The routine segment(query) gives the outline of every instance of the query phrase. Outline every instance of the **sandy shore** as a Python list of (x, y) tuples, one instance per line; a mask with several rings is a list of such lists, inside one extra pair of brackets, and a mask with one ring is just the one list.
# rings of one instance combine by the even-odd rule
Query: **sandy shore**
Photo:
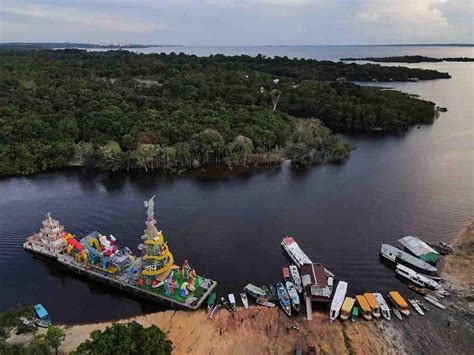
[[(360, 319), (357, 323), (337, 321), (331, 324), (325, 311), (314, 311), (312, 322), (301, 318), (289, 319), (281, 310), (258, 307), (252, 307), (248, 310), (240, 309), (233, 315), (223, 309), (214, 319), (209, 320), (204, 310), (194, 312), (180, 311), (168, 311), (145, 315), (118, 322), (137, 321), (145, 326), (156, 325), (168, 334), (169, 339), (173, 341), (174, 353), (179, 354), (291, 354), (296, 347), (315, 346), (319, 354), (380, 354), (419, 353), (460, 354), (469, 353), (468, 349), (472, 349), (474, 340), (472, 303), (473, 298), (474, 280), (472, 273), (474, 233), (474, 222), (453, 240), (454, 253), (445, 258), (443, 274), (454, 293), (446, 303), (449, 309), (445, 312), (434, 310), (424, 317), (414, 315), (404, 322), (394, 321), (390, 322), (378, 321), (366, 322)], [(68, 353), (89, 337), (90, 332), (97, 329), (105, 329), (111, 322), (70, 326), (65, 327), (66, 338), (60, 350), (64, 353)], [(295, 325), (299, 326), (300, 330), (290, 329)]]

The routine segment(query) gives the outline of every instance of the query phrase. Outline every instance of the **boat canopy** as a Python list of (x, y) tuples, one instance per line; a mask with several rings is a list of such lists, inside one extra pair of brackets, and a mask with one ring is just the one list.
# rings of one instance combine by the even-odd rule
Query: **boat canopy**
[(359, 305), (359, 306), (364, 313), (371, 313), (371, 308), (365, 297), (362, 295), (357, 295), (356, 298), (357, 302)]
[(372, 310), (376, 310), (380, 308), (380, 307), (373, 293), (365, 293), (363, 294), (366, 299)]
[(355, 302), (355, 299), (350, 297), (346, 297), (343, 304), (341, 308), (341, 313), (344, 314), (350, 314)]
[(35, 307), (36, 314), (38, 318), (43, 319), (41, 318), (47, 317), (49, 316), (47, 311), (44, 307), (44, 306), (40, 304), (36, 304)]
[(424, 261), (433, 262), (437, 261), (439, 257), (439, 253), (431, 247), (426, 243), (416, 237), (410, 236), (406, 236), (406, 237), (399, 239), (398, 242), (416, 256)]
[(408, 309), (408, 305), (404, 298), (402, 297), (398, 291), (390, 291), (389, 294), (392, 300), (402, 309)]

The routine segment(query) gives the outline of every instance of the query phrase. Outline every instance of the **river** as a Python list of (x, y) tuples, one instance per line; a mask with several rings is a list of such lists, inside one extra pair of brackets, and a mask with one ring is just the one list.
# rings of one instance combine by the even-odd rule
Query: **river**
[[(71, 170), (0, 180), (0, 309), (19, 303), (43, 303), (57, 322), (74, 323), (115, 319), (160, 309), (153, 305), (75, 277), (61, 268), (40, 260), (23, 251), (21, 244), (28, 235), (39, 228), (44, 215), (49, 211), (70, 231), (81, 237), (94, 230), (116, 236), (120, 245), (129, 245), (135, 251), (144, 229), (145, 209), (142, 202), (155, 194), (156, 217), (178, 264), (186, 258), (197, 271), (218, 280), (220, 293), (239, 292), (248, 281), (257, 284), (276, 282), (286, 261), (279, 245), (282, 235), (293, 235), (313, 261), (321, 261), (341, 279), (349, 281), (349, 295), (368, 290), (385, 292), (395, 288), (406, 293), (406, 286), (396, 279), (393, 272), (379, 261), (378, 253), (381, 242), (395, 243), (398, 238), (411, 234), (432, 242), (452, 238), (474, 215), (474, 63), (418, 63), (409, 66), (437, 69), (451, 73), (452, 79), (410, 83), (375, 83), (418, 95), (448, 109), (432, 125), (415, 127), (403, 136), (343, 136), (357, 147), (346, 164), (320, 166), (301, 171), (292, 169), (289, 163), (274, 169), (229, 171), (215, 167), (204, 172), (192, 172), (176, 177), (153, 172), (102, 173)], [(322, 59), (335, 59), (346, 56), (417, 54), (436, 56), (473, 56), (473, 47), (356, 47), (323, 50), (309, 47), (250, 47), (253, 52), (234, 48), (230, 50), (214, 47), (180, 48), (180, 50), (201, 55), (221, 52), (314, 57)]]

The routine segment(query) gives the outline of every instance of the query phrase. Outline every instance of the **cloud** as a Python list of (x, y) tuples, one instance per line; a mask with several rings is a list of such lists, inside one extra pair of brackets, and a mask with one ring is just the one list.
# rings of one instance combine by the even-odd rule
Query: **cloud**
[[(111, 13), (103, 13), (92, 11), (86, 11), (77, 8), (54, 6), (43, 4), (36, 4), (22, 5), (18, 3), (12, 3), (3, 1), (0, 8), (2, 12), (12, 15), (21, 16), (36, 19), (50, 20), (54, 21), (70, 23), (113, 31), (135, 34), (140, 34), (151, 33), (158, 30), (164, 30), (168, 28), (164, 23), (156, 21), (150, 22), (139, 20), (133, 20), (122, 15)], [(21, 26), (17, 22), (16, 26)]]

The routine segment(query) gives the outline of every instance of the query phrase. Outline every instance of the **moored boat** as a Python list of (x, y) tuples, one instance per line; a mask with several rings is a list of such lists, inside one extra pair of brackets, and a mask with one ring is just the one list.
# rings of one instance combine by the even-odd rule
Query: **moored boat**
[(249, 307), (248, 298), (246, 294), (247, 293), (241, 293), (240, 296), (245, 309), (248, 309)]
[(288, 255), (298, 268), (305, 264), (310, 264), (313, 262), (309, 258), (301, 249), (297, 243), (292, 237), (287, 236), (282, 239), (281, 244), (282, 248), (286, 251)]
[(368, 320), (372, 320), (372, 310), (369, 304), (366, 299), (363, 295), (357, 295), (356, 297), (356, 301), (358, 305), (360, 312), (365, 319)]
[(284, 267), (283, 266), (282, 271), (283, 280), (286, 281), (290, 279), (290, 272), (288, 267)]
[(357, 305), (354, 305), (354, 306), (351, 313), (351, 320), (352, 322), (356, 322), (356, 321), (359, 316), (359, 309)]
[(275, 307), (275, 304), (273, 302), (269, 302), (267, 298), (263, 297), (259, 297), (256, 299), (256, 303), (259, 305), (271, 308)]
[(416, 237), (411, 236), (407, 236), (398, 240), (398, 242), (407, 250), (415, 256), (424, 261), (429, 263), (436, 264), (439, 258), (439, 253), (423, 241)]
[(394, 306), (392, 309), (394, 314), (399, 320), (403, 320), (403, 318), (401, 313), (398, 308)]
[(209, 314), (209, 318), (211, 319), (219, 312), (222, 305), (220, 304), (216, 304), (212, 309), (210, 313)]
[(332, 321), (336, 320), (339, 315), (339, 313), (344, 302), (347, 291), (348, 283), (344, 281), (339, 281), (333, 298), (331, 303), (330, 310), (330, 320)]
[(418, 273), (415, 271), (403, 265), (398, 264), (395, 270), (396, 274), (419, 286), (431, 289), (437, 293), (446, 296), (450, 294), (437, 282), (430, 278)]
[(266, 299), (267, 297), (271, 302), (272, 298), (272, 295), (270, 291), (266, 285), (263, 285), (261, 288), (263, 289), (266, 295)]
[(302, 293), (303, 291), (302, 283), (300, 274), (298, 270), (297, 266), (292, 264), (292, 265), (289, 266), (290, 274), (291, 274), (291, 278), (296, 289), (299, 293)]
[(377, 301), (373, 293), (367, 292), (363, 294), (367, 301), (370, 306), (372, 314), (377, 319), (381, 317), (380, 308), (380, 306)]
[(424, 303), (420, 300), (415, 298), (416, 302), (417, 302), (421, 309), (423, 309), (423, 311), (429, 311), (429, 307)]
[(221, 297), (221, 302), (224, 307), (230, 312), (231, 312), (232, 314), (233, 310), (231, 306), (227, 300), (223, 297)]
[(395, 307), (402, 313), (407, 316), (410, 314), (408, 304), (398, 291), (390, 291), (388, 295), (389, 300), (390, 300)]
[(279, 302), (282, 308), (286, 314), (290, 317), (291, 317), (291, 302), (287, 291), (283, 284), (281, 282), (277, 284), (277, 291)]
[(272, 296), (272, 300), (275, 301), (277, 301), (278, 298), (275, 286), (272, 284), (270, 284), (269, 287), (270, 292)]
[(255, 298), (262, 297), (266, 297), (266, 294), (264, 290), (252, 284), (248, 284), (244, 287), (244, 291), (251, 296)]
[(286, 287), (286, 289), (290, 298), (291, 304), (293, 308), (296, 312), (299, 312), (300, 308), (300, 300), (299, 296), (295, 287), (291, 281), (286, 281), (285, 285)]
[(237, 307), (236, 309), (236, 302), (235, 297), (233, 293), (230, 293), (228, 296), (230, 306), (234, 312), (235, 310), (236, 312)]
[(417, 313), (423, 316), (424, 314), (423, 310), (421, 308), (414, 298), (409, 298), (408, 300)]
[(433, 291), (429, 290), (425, 288), (419, 287), (412, 284), (409, 284), (408, 287), (409, 288), (414, 291), (419, 293), (425, 296), (433, 296), (437, 298), (444, 298), (444, 296), (440, 294), (437, 294)]
[(209, 314), (215, 306), (215, 302), (217, 297), (217, 295), (214, 291), (209, 297), (207, 301), (207, 310)]
[(36, 304), (35, 307), (35, 313), (36, 317), (34, 320), (34, 324), (35, 324), (40, 327), (46, 328), (50, 326), (52, 323), (49, 315), (46, 309), (45, 308), (42, 304)]
[(391, 320), (391, 315), (390, 308), (387, 304), (381, 293), (373, 293), (373, 294), (377, 301), (380, 307), (381, 313), (384, 319)]
[(437, 268), (430, 264), (389, 244), (382, 244), (381, 246), (380, 255), (386, 259), (392, 262), (405, 265), (423, 274), (429, 275), (436, 276)]
[(424, 299), (437, 307), (443, 310), (447, 308), (442, 304), (439, 301), (439, 300), (432, 296), (424, 296)]
[(345, 299), (342, 305), (340, 312), (340, 318), (343, 320), (348, 320), (351, 315), (351, 313), (353, 309), (355, 301), (355, 299), (350, 297), (345, 297)]

